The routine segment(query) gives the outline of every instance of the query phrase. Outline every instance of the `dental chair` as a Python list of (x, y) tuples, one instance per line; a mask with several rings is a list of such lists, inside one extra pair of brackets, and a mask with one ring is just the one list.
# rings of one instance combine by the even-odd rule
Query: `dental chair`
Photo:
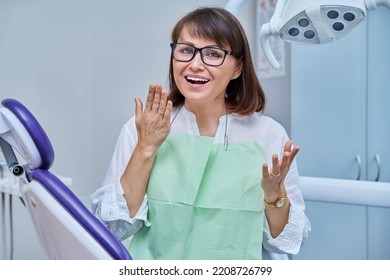
[[(3, 152), (8, 167), (12, 174), (19, 177), (22, 198), (33, 224), (43, 249), (48, 259), (65, 259), (69, 260), (90, 259), (116, 259), (127, 260), (132, 259), (127, 250), (108, 228), (100, 222), (62, 181), (49, 170), (54, 161), (54, 151), (50, 141), (45, 132), (39, 123), (26, 107), (15, 99), (4, 99), (0, 108), (0, 147)], [(25, 161), (24, 165), (19, 164), (20, 157)]]

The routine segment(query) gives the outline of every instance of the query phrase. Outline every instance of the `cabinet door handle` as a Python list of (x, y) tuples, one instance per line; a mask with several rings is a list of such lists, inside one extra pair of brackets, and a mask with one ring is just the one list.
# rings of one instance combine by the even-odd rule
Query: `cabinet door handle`
[(358, 167), (358, 174), (356, 180), (360, 180), (361, 174), (361, 166), (362, 166), (361, 162), (361, 158), (359, 154), (358, 153), (355, 157)]
[(380, 158), (379, 154), (376, 154), (375, 156), (375, 160), (377, 164), (377, 177), (376, 175), (375, 181), (379, 181), (381, 169), (381, 165)]

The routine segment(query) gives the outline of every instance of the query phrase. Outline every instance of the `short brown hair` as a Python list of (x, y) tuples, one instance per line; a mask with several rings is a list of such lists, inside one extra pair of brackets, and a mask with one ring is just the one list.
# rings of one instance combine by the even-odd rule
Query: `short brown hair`
[[(243, 66), (241, 75), (237, 78), (229, 82), (226, 92), (227, 96), (226, 101), (228, 107), (233, 113), (237, 113), (243, 115), (249, 115), (255, 112), (260, 112), (265, 110), (265, 96), (257, 77), (252, 60), (248, 41), (245, 33), (240, 23), (231, 13), (224, 9), (215, 7), (202, 7), (191, 12), (178, 21), (172, 31), (171, 38), (173, 43), (177, 43), (180, 34), (184, 27), (188, 28), (190, 34), (197, 37), (215, 41), (219, 46), (229, 45), (235, 57), (242, 61)], [(169, 70), (169, 79), (170, 93), (168, 98), (173, 102), (173, 106), (181, 105), (184, 101), (184, 97), (179, 90), (174, 80), (173, 71), (172, 54)]]

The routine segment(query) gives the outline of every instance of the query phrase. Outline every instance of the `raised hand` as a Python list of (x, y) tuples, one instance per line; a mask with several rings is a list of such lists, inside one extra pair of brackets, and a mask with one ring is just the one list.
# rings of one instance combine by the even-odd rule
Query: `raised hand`
[(167, 94), (163, 89), (161, 85), (155, 85), (153, 84), (149, 86), (149, 92), (144, 110), (142, 101), (138, 98), (135, 99), (136, 105), (136, 112), (135, 116), (138, 138), (138, 144), (143, 150), (153, 154), (155, 153), (168, 134), (170, 129), (170, 118), (172, 110), (172, 102), (167, 100)]
[(270, 171), (267, 164), (263, 164), (262, 171), (263, 173), (261, 183), (262, 189), (263, 187), (265, 197), (267, 201), (273, 201), (282, 195), (286, 195), (286, 191), (284, 187), (284, 180), (287, 174), (294, 159), (300, 148), (298, 147), (292, 147), (292, 141), (290, 140), (285, 143), (283, 155), (281, 160), (278, 159), (278, 155), (273, 155), (272, 160), (272, 168)]

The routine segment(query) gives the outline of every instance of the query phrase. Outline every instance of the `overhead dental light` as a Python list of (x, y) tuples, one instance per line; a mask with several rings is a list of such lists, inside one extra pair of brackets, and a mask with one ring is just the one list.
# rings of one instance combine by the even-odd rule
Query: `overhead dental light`
[[(270, 42), (270, 36), (278, 36), (284, 40), (289, 42), (309, 44), (319, 44), (332, 42), (341, 38), (350, 33), (352, 29), (365, 19), (368, 10), (372, 10), (379, 6), (387, 6), (390, 10), (390, 0), (278, 0), (276, 4), (274, 13), (271, 18), (269, 23), (263, 24), (260, 30), (260, 43), (265, 56), (275, 70), (281, 67), (272, 52)], [(246, 0), (230, 0), (224, 8), (236, 15), (240, 7)]]

